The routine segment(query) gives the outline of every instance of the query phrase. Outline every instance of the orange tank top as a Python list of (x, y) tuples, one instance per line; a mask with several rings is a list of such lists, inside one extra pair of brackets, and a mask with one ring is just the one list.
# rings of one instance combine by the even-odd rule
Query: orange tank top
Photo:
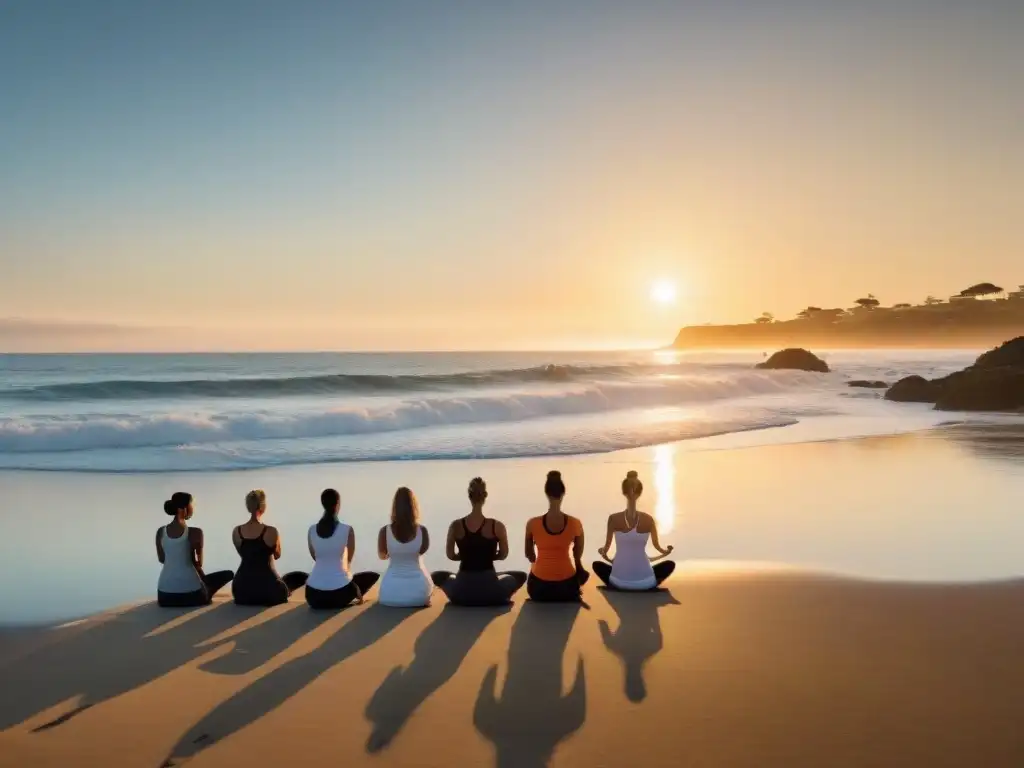
[(567, 515), (564, 529), (556, 533), (549, 531), (545, 524), (545, 516), (530, 519), (528, 529), (536, 546), (537, 555), (531, 571), (534, 576), (545, 581), (563, 581), (571, 578), (577, 573), (571, 554), (574, 540), (582, 534), (582, 525), (578, 519)]

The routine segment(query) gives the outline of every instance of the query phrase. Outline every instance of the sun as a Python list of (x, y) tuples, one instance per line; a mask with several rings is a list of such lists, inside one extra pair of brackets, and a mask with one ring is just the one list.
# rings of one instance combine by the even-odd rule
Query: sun
[(677, 295), (676, 285), (671, 281), (664, 279), (660, 279), (651, 284), (650, 297), (653, 303), (664, 305), (668, 305), (675, 302)]

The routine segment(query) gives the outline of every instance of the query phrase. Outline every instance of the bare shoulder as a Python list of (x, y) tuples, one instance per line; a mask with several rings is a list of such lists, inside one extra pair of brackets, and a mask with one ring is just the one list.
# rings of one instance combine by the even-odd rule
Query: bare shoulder
[(654, 518), (651, 514), (644, 512), (639, 512), (638, 527), (641, 532), (649, 532), (656, 527), (656, 522)]
[(197, 527), (191, 527), (191, 525), (188, 529), (190, 540), (194, 542), (200, 542), (204, 539), (204, 534), (202, 529)]
[(449, 527), (449, 534), (457, 539), (463, 538), (465, 534), (465, 530), (461, 518), (452, 521)]
[(263, 535), (264, 539), (269, 543), (273, 543), (279, 539), (279, 533), (276, 527), (272, 526), (266, 526)]
[(612, 530), (618, 530), (622, 528), (624, 520), (624, 512), (620, 512), (612, 513), (608, 518), (608, 527)]
[(493, 533), (494, 531), (495, 536), (507, 534), (506, 528), (503, 522), (499, 521), (501, 520), (492, 519)]

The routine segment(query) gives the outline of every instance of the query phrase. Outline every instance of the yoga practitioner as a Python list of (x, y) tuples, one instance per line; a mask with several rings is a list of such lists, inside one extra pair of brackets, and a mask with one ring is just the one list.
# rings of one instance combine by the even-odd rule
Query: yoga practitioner
[(288, 573), (280, 577), (273, 562), (281, 557), (282, 548), (280, 535), (275, 527), (266, 525), (261, 521), (266, 511), (266, 494), (261, 490), (253, 490), (246, 495), (245, 503), (251, 519), (233, 530), (233, 543), (241, 558), (241, 562), (231, 586), (235, 602), (240, 605), (271, 606), (287, 602), (291, 593), (304, 585), (308, 574), (298, 571)]
[(543, 602), (577, 602), (581, 600), (581, 588), (590, 575), (583, 567), (581, 560), (584, 548), (584, 535), (581, 522), (576, 518), (565, 514), (561, 508), (566, 489), (559, 471), (550, 471), (547, 476), (545, 491), (549, 505), (548, 512), (543, 516), (531, 519), (527, 524), (525, 545), (526, 555), (532, 566), (527, 582), (527, 591), (531, 599)]
[(507, 604), (515, 593), (527, 580), (527, 574), (520, 571), (496, 572), (494, 565), (496, 560), (506, 560), (508, 553), (507, 529), (500, 521), (484, 517), (483, 507), (487, 497), (486, 483), (478, 476), (469, 483), (468, 492), (471, 508), (469, 515), (453, 522), (448, 529), (446, 552), (448, 559), (460, 563), (457, 576), (448, 571), (437, 571), (432, 574), (433, 583), (443, 591), (452, 604), (464, 606), (490, 606)]
[[(605, 545), (597, 551), (607, 562), (594, 562), (593, 571), (608, 588), (630, 591), (655, 590), (674, 571), (675, 563), (671, 561), (657, 562), (672, 553), (673, 547), (662, 548), (659, 541), (657, 525), (653, 517), (637, 510), (637, 501), (644, 489), (636, 471), (629, 471), (622, 483), (622, 492), (626, 499), (626, 510), (609, 516)], [(646, 550), (648, 540), (660, 554), (654, 557), (648, 557)], [(614, 541), (615, 557), (609, 557), (609, 548)]]
[(315, 609), (339, 609), (347, 606), (354, 601), (361, 604), (366, 593), (379, 579), (379, 573), (363, 572), (350, 576), (349, 568), (355, 553), (355, 534), (352, 527), (338, 520), (340, 505), (340, 494), (335, 489), (327, 489), (321, 494), (322, 518), (308, 529), (307, 542), (314, 564), (305, 585), (305, 595), (308, 605)]
[(378, 601), (381, 605), (396, 607), (424, 607), (428, 605), (433, 588), (432, 580), (423, 563), (422, 556), (429, 549), (429, 535), (427, 529), (418, 523), (419, 513), (417, 501), (412, 491), (404, 486), (396, 491), (393, 501), (390, 524), (380, 530), (378, 538), (378, 555), (383, 560), (389, 560), (389, 565), (381, 580)]
[(157, 530), (155, 542), (157, 557), (162, 567), (158, 579), (158, 605), (166, 607), (190, 607), (210, 604), (213, 595), (233, 578), (233, 572), (228, 569), (207, 574), (202, 570), (204, 539), (202, 529), (186, 525), (194, 513), (194, 501), (191, 494), (177, 491), (164, 505), (164, 512), (175, 520)]

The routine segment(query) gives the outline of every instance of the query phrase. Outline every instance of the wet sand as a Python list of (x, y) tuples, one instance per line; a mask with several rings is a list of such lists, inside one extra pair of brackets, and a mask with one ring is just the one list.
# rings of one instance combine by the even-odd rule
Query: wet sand
[(0, 765), (105, 766), (397, 765), (598, 766), (1018, 766), (1024, 763), (1024, 742), (1018, 721), (1024, 708), (1024, 611), (1024, 580), (959, 586), (867, 582), (809, 574), (736, 570), (685, 574), (662, 593), (624, 595), (587, 588), (588, 609), (517, 602), (511, 610), (457, 609), (438, 603), (420, 612), (365, 605), (321, 616), (296, 603), (260, 612), (222, 602), (190, 613), (145, 605), (59, 631), (34, 652), (0, 662)]
[[(525, 568), (521, 537), (527, 519), (546, 510), (542, 487), (547, 469), (559, 467), (568, 486), (565, 508), (584, 522), (589, 556), (594, 556), (608, 513), (621, 509), (620, 481), (628, 469), (637, 469), (646, 488), (640, 506), (657, 517), (664, 542), (675, 545), (675, 558), (686, 564), (732, 561), (780, 563), (845, 575), (908, 581), (971, 581), (1007, 578), (1022, 572), (1024, 524), (1018, 501), (1024, 496), (1024, 429), (1009, 423), (852, 440), (744, 447), (748, 441), (769, 436), (746, 434), (592, 456), (451, 462), (398, 462), (290, 467), (249, 472), (130, 475), (0, 472), (0, 526), (18, 534), (0, 537), (0, 582), (24, 587), (0, 591), (0, 625), (58, 622), (152, 597), (159, 569), (152, 545), (155, 529), (166, 522), (161, 502), (177, 489), (195, 493), (197, 513), (193, 523), (205, 529), (207, 567), (212, 570), (237, 566), (229, 534), (246, 517), (242, 501), (249, 488), (266, 488), (269, 501), (268, 523), (278, 526), (284, 543), (281, 572), (311, 567), (304, 541), (308, 527), (319, 517), (319, 493), (326, 486), (341, 490), (343, 518), (357, 533), (356, 571), (380, 569), (372, 542), (387, 519), (395, 487), (408, 484), (419, 496), (422, 519), (435, 541), (425, 560), (431, 569), (444, 568), (443, 534), (451, 520), (467, 512), (466, 485), (475, 474), (486, 478), (490, 494), (485, 512), (504, 521), (511, 535), (509, 568)], [(814, 439), (815, 432), (796, 428), (770, 431), (774, 440)]]

